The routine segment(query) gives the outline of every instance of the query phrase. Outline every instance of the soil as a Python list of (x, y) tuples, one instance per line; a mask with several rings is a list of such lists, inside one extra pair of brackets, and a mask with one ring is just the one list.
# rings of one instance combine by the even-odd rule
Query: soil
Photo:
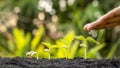
[(85, 59), (81, 58), (69, 59), (49, 59), (51, 60), (47, 59), (40, 59), (38, 60), (34, 58), (23, 58), (18, 57), (14, 58), (0, 58), (0, 68), (120, 68), (120, 60), (118, 59)]

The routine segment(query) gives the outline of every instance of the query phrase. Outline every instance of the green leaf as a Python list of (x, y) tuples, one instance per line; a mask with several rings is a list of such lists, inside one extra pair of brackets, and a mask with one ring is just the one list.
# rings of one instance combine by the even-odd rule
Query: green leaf
[(52, 46), (49, 47), (51, 48), (58, 48), (60, 47), (56, 45), (52, 45)]
[(115, 54), (116, 48), (119, 46), (115, 43), (112, 47), (112, 48), (109, 52), (106, 58), (108, 58), (108, 59), (113, 57), (114, 52)]
[[(23, 30), (16, 28), (13, 30), (13, 35), (15, 40), (14, 43), (15, 41), (16, 50), (14, 51), (17, 56), (24, 56), (27, 49), (28, 49), (28, 45), (30, 41), (31, 37), (32, 36), (28, 33), (25, 35)], [(14, 42), (12, 41), (11, 41), (12, 43)]]
[(42, 44), (41, 44), (37, 47), (36, 52), (38, 52), (39, 58), (43, 58), (47, 57), (47, 53), (45, 53), (45, 46)]
[(85, 40), (85, 37), (81, 35), (79, 36), (75, 36), (75, 40), (76, 39), (83, 41)]
[(104, 43), (102, 44), (101, 44), (92, 48), (88, 51), (87, 58), (97, 58), (97, 55), (98, 51), (105, 47), (107, 45)]
[(87, 40), (94, 43), (98, 44), (100, 43), (91, 37), (87, 37)]
[(67, 35), (65, 35), (63, 39), (61, 39), (65, 45), (68, 45), (66, 46), (70, 47), (70, 43), (71, 44), (73, 40), (75, 35), (74, 31), (70, 31)]
[(77, 52), (77, 50), (79, 46), (78, 47), (79, 42), (77, 41), (75, 41), (73, 45), (71, 47), (69, 51), (68, 58), (73, 59), (75, 56)]
[(16, 48), (15, 53), (17, 56), (22, 56), (25, 45), (26, 47), (24, 36), (24, 31), (17, 28), (16, 27), (13, 31), (13, 35), (15, 40), (15, 44)]
[(42, 42), (42, 44), (46, 46), (48, 48), (52, 47), (51, 46), (51, 43), (47, 42)]
[(36, 36), (35, 36), (31, 42), (31, 50), (35, 50), (37, 45), (39, 44), (39, 40), (40, 41), (43, 34), (44, 28), (42, 27), (38, 29), (37, 32)]

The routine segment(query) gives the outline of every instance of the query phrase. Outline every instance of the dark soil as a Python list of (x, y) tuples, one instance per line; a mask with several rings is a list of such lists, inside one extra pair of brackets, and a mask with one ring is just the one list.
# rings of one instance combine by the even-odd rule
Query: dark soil
[(14, 58), (0, 58), (0, 68), (120, 68), (120, 60), (118, 59), (84, 59), (80, 58), (70, 59), (49, 59), (51, 60), (45, 59), (40, 59), (38, 60), (34, 58), (21, 58), (18, 57)]

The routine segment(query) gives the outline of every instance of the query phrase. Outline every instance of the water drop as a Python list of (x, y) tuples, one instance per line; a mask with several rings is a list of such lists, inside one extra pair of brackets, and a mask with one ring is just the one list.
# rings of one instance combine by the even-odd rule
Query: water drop
[(95, 30), (91, 30), (89, 33), (91, 36), (95, 38), (96, 36), (97, 38), (97, 31)]

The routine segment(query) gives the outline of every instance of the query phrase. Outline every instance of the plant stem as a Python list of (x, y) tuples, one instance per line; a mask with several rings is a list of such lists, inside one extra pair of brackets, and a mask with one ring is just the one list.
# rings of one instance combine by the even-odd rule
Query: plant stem
[(50, 56), (50, 52), (48, 52), (48, 59), (52, 58)]
[(49, 49), (45, 49), (45, 50), (48, 54), (48, 59), (50, 59), (50, 47)]
[(37, 61), (39, 58), (38, 57), (38, 53), (36, 59), (37, 57)]
[(86, 51), (87, 50), (86, 47), (84, 47), (84, 57), (86, 60), (86, 54), (87, 56)]
[(68, 48), (66, 48), (66, 59), (68, 59)]
[(66, 52), (66, 60), (68, 57), (68, 48), (66, 45), (62, 47), (65, 48)]
[(87, 40), (85, 40), (84, 43), (85, 44), (84, 49), (84, 57), (86, 60), (87, 56), (87, 47), (88, 49), (87, 44)]

